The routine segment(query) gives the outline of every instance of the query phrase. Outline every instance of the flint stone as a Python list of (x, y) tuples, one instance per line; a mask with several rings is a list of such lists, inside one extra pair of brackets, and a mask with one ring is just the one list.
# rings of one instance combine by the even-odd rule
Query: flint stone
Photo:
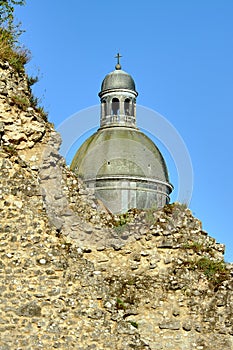
[(61, 230), (62, 227), (64, 223), (64, 219), (63, 221), (62, 219), (57, 217), (53, 217), (52, 220), (53, 225), (55, 226), (57, 230)]
[(162, 329), (178, 330), (180, 329), (180, 322), (165, 322), (160, 324), (159, 323), (159, 328)]
[(186, 331), (191, 331), (192, 327), (191, 323), (189, 322), (187, 322), (183, 324), (183, 329)]
[(16, 314), (19, 316), (32, 317), (40, 317), (41, 315), (41, 307), (34, 302), (32, 302), (22, 306), (16, 310)]
[(164, 241), (162, 241), (162, 242), (158, 244), (158, 248), (165, 248), (169, 249), (173, 248), (173, 242), (168, 240)]

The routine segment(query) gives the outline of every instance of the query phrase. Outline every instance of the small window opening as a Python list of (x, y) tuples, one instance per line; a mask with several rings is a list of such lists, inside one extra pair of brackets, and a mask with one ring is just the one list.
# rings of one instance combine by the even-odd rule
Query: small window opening
[(126, 98), (128, 99), (125, 99), (124, 104), (124, 109), (125, 115), (128, 115), (129, 117), (130, 113), (130, 99)]
[(119, 115), (119, 100), (117, 98), (113, 98), (112, 101), (112, 114), (115, 115)]
[(103, 100), (102, 103), (102, 107), (103, 109), (102, 110), (105, 117), (107, 114), (107, 107), (106, 100)]

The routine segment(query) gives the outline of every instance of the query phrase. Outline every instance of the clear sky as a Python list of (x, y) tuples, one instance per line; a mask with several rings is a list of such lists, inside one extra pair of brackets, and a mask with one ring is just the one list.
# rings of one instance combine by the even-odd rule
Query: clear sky
[[(114, 1), (44, 0), (27, 0), (27, 6), (16, 8), (16, 17), (21, 21), (26, 32), (20, 40), (32, 51), (32, 59), (28, 67), (28, 72), (33, 75), (39, 75), (40, 81), (34, 88), (35, 94), (42, 99), (42, 103), (49, 114), (49, 120), (57, 126), (72, 115), (79, 111), (99, 103), (98, 93), (104, 76), (114, 69), (116, 51), (122, 54), (122, 68), (133, 76), (139, 93), (137, 103), (156, 111), (166, 118), (180, 134), (184, 141), (191, 157), (194, 175), (194, 187), (190, 207), (196, 217), (202, 221), (204, 229), (219, 242), (226, 244), (226, 261), (233, 261), (232, 215), (232, 199), (233, 193), (232, 180), (233, 162), (232, 158), (233, 140), (233, 0), (175, 0)], [(176, 183), (175, 175), (171, 169), (171, 182)], [(100, 116), (96, 115), (96, 125)]]

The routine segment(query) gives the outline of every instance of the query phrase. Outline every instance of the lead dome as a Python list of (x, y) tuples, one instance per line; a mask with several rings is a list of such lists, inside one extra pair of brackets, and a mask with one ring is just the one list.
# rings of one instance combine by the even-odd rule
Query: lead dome
[(123, 89), (136, 91), (135, 84), (135, 83), (131, 75), (120, 69), (115, 69), (115, 70), (107, 75), (106, 76), (103, 81), (101, 85), (101, 91), (99, 94), (100, 97), (105, 92), (109, 90)]
[(136, 101), (137, 93), (134, 80), (130, 75), (122, 70), (119, 61), (119, 54), (117, 54), (118, 62), (114, 71), (106, 75), (102, 83), (99, 95), (101, 101), (100, 120), (100, 128), (91, 136), (85, 141), (76, 153), (70, 167), (84, 182), (112, 213), (116, 214), (125, 212), (131, 208), (135, 208), (144, 209), (152, 207), (161, 208), (170, 201), (169, 195), (173, 188), (169, 181), (168, 171), (162, 155), (152, 140), (139, 130), (136, 125)]

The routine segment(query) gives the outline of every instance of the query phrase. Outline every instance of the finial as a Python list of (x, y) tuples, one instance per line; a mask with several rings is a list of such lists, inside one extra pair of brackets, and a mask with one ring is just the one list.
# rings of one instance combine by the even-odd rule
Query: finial
[(115, 67), (116, 70), (120, 70), (121, 68), (120, 62), (120, 58), (123, 57), (119, 54), (121, 53), (116, 53), (118, 54), (114, 57), (117, 58), (117, 63)]

